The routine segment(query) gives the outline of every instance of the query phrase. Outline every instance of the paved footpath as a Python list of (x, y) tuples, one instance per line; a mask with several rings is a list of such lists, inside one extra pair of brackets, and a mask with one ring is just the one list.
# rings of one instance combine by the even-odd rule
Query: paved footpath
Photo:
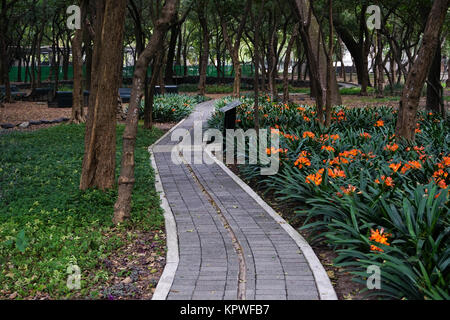
[[(170, 149), (179, 142), (172, 142), (171, 133), (153, 147), (154, 160), (165, 197), (175, 220), (178, 245), (178, 263), (175, 273), (170, 280), (166, 300), (201, 300), (284, 300), (288, 299), (301, 300), (309, 300), (322, 298), (318, 285), (317, 274), (313, 273), (310, 262), (296, 241), (268, 211), (259, 203), (218, 164), (177, 164), (172, 161)], [(206, 122), (214, 110), (214, 100), (198, 105), (194, 113), (176, 128), (192, 130), (195, 121), (203, 121), (206, 129)], [(327, 277), (329, 293), (332, 300), (335, 295)]]

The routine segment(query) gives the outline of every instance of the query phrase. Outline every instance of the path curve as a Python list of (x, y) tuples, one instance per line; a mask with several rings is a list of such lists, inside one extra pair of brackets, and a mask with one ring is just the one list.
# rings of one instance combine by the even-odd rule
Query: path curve
[(167, 264), (153, 296), (154, 300), (315, 300), (337, 300), (336, 294), (323, 267), (307, 242), (252, 190), (222, 163), (209, 153), (209, 163), (195, 164), (183, 159), (183, 163), (173, 163), (171, 152), (178, 142), (170, 140), (176, 129), (184, 129), (191, 132), (195, 121), (201, 121), (206, 129), (206, 122), (214, 111), (214, 101), (209, 101), (198, 105), (190, 117), (180, 123), (152, 146), (149, 149), (155, 173), (156, 188), (160, 195), (165, 213), (168, 248)]

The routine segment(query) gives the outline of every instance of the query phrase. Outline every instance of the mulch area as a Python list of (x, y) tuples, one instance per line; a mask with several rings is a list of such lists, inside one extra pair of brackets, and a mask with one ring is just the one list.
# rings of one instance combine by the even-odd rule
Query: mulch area
[[(310, 243), (310, 245), (325, 269), (331, 281), (339, 300), (370, 300), (373, 298), (367, 298), (365, 294), (360, 292), (366, 287), (363, 285), (353, 281), (354, 276), (349, 273), (345, 268), (336, 267), (332, 261), (338, 256), (333, 249), (323, 244)], [(304, 224), (304, 219), (296, 217), (295, 208), (291, 205), (278, 201), (272, 193), (265, 193), (257, 187), (256, 183), (251, 181), (247, 182), (251, 188), (279, 214), (290, 224), (307, 240), (310, 236), (312, 232), (305, 230), (298, 231), (298, 229)], [(234, 165), (227, 165), (236, 175), (241, 176), (238, 167)], [(242, 176), (240, 177), (245, 181)]]

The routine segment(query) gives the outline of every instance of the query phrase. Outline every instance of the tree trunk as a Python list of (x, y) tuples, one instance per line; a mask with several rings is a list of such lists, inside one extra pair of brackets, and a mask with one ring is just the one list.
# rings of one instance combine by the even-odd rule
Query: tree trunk
[(119, 67), (122, 63), (123, 35), (125, 16), (126, 0), (104, 0), (104, 10), (99, 2), (97, 14), (103, 15), (103, 18), (97, 17), (100, 28), (96, 28), (96, 41), (94, 51), (94, 72), (95, 76), (92, 85), (94, 89), (90, 100), (85, 139), (85, 150), (80, 187), (83, 191), (88, 188), (96, 187), (102, 190), (113, 188), (115, 183), (116, 129), (117, 98), (119, 86)]
[(435, 51), (436, 51), (432, 62), (430, 70), (428, 74), (427, 84), (427, 88), (426, 105), (427, 109), (432, 111), (436, 113), (441, 113), (441, 105), (443, 90), (440, 79), (441, 71), (441, 49), (439, 44)]
[(205, 14), (205, 10), (207, 6), (207, 1), (198, 1), (198, 17), (200, 24), (202, 32), (202, 51), (200, 57), (200, 61), (199, 80), (198, 89), (199, 95), (205, 96), (206, 92), (206, 77), (207, 69), (209, 58), (209, 33), (207, 20)]
[(173, 79), (173, 74), (175, 53), (178, 36), (178, 33), (180, 33), (180, 27), (178, 24), (174, 24), (171, 28), (171, 34), (169, 44), (169, 49), (167, 55), (167, 59), (165, 71), (165, 83), (168, 84), (173, 84), (174, 80)]
[(448, 4), (448, 0), (435, 0), (427, 21), (422, 40), (422, 44), (420, 48), (416, 59), (407, 77), (400, 104), (398, 118), (396, 128), (396, 137), (405, 139), (409, 141), (414, 141), (415, 135), (417, 111), (421, 92), (433, 58), (435, 54), (436, 49), (439, 44), (439, 38), (443, 23), (447, 12)]
[(152, 118), (154, 98), (155, 88), (158, 81), (161, 69), (163, 59), (164, 55), (162, 52), (158, 52), (155, 58), (154, 57), (154, 62), (152, 66), (152, 73), (150, 83), (147, 87), (147, 96), (148, 100), (145, 101), (144, 114), (144, 129), (151, 129), (153, 125), (153, 116)]
[[(330, 94), (333, 78), (333, 74), (332, 74), (334, 70), (333, 65), (333, 52), (334, 48), (333, 46), (334, 42), (333, 17), (333, 0), (328, 0), (329, 14), (329, 40), (327, 56), (327, 92), (326, 96), (325, 115), (325, 124), (328, 128), (331, 124), (332, 110), (331, 94)], [(334, 74), (334, 78), (336, 77)]]
[(82, 69), (83, 65), (82, 56), (82, 42), (83, 30), (76, 30), (73, 39), (72, 49), (73, 67), (73, 99), (72, 110), (71, 123), (80, 123), (85, 122), (84, 109), (84, 100), (82, 80)]
[[(260, 121), (259, 116), (259, 71), (260, 59), (259, 50), (255, 49), (254, 51), (254, 62), (255, 66), (254, 77), (254, 115), (255, 121), (254, 121), (256, 133), (259, 134)], [(260, 32), (259, 27), (261, 24), (262, 19), (264, 10), (265, 0), (262, 0), (260, 7), (256, 24), (254, 27), (254, 39), (255, 43), (254, 44), (255, 48), (258, 48), (260, 40)]]
[[(288, 79), (289, 71), (289, 66), (291, 58), (291, 54), (293, 46), (295, 43), (297, 39), (298, 35), (299, 24), (297, 23), (294, 27), (294, 29), (286, 50), (285, 57), (283, 75), (283, 102), (288, 104), (289, 100), (289, 77)], [(292, 73), (294, 73), (294, 70), (292, 70)]]
[[(310, 74), (312, 77), (318, 79), (310, 79), (311, 82), (316, 82), (316, 85), (320, 87), (321, 98), (316, 95), (317, 102), (322, 102), (321, 106), (317, 109), (321, 109), (325, 100), (326, 102), (326, 93), (325, 86), (327, 79), (327, 60), (325, 52), (324, 43), (321, 34), (320, 26), (317, 19), (312, 11), (310, 0), (292, 0), (293, 8), (296, 16), (301, 24), (300, 33), (304, 47), (307, 53), (308, 63), (309, 61)], [(342, 105), (342, 100), (339, 91), (334, 68), (332, 69), (333, 78), (330, 90), (332, 105)], [(324, 114), (319, 110), (318, 115), (319, 117)], [(310, 21), (306, 29), (305, 26), (306, 21)]]
[(170, 23), (174, 18), (178, 0), (166, 0), (160, 19), (157, 20), (152, 36), (149, 43), (144, 51), (140, 56), (135, 67), (130, 105), (128, 111), (126, 126), (123, 137), (123, 150), (120, 175), (118, 183), (119, 184), (118, 197), (114, 207), (114, 215), (113, 222), (117, 224), (130, 217), (131, 213), (131, 202), (132, 192), (135, 180), (134, 175), (134, 153), (138, 124), (138, 108), (142, 96), (143, 86), (148, 65), (150, 61), (155, 55), (157, 51), (161, 46)]
[(381, 99), (384, 95), (383, 90), (384, 92), (384, 74), (383, 53), (383, 45), (381, 37), (381, 32), (377, 31), (377, 48), (376, 63), (376, 67), (374, 72), (377, 74), (376, 89), (377, 87), (377, 97)]

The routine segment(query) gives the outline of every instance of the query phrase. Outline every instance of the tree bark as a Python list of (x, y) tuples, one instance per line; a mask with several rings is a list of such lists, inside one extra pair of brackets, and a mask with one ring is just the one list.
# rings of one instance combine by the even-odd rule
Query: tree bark
[(437, 113), (441, 113), (442, 98), (443, 90), (440, 79), (441, 71), (441, 48), (439, 43), (436, 49), (426, 83), (427, 83), (427, 88), (426, 105), (427, 109)]
[(123, 137), (123, 150), (120, 175), (118, 183), (118, 197), (114, 207), (114, 213), (113, 222), (117, 224), (122, 222), (130, 217), (131, 213), (131, 202), (132, 192), (135, 180), (134, 175), (134, 154), (139, 117), (138, 114), (138, 107), (142, 98), (145, 76), (149, 62), (153, 58), (163, 42), (166, 33), (169, 27), (169, 24), (173, 21), (177, 7), (177, 0), (166, 0), (164, 7), (161, 14), (161, 18), (156, 21), (153, 34), (148, 45), (138, 59), (135, 67), (131, 97), (130, 103), (127, 116), (126, 125)]
[[(288, 44), (285, 55), (285, 57), (283, 75), (283, 102), (288, 104), (289, 100), (289, 77), (288, 79), (289, 71), (289, 66), (291, 58), (291, 55), (292, 49), (297, 39), (298, 35), (298, 31), (300, 26), (299, 23), (296, 23), (291, 37)], [(294, 70), (292, 70), (292, 73), (294, 73)]]
[[(318, 108), (318, 117), (323, 116), (323, 102), (326, 101), (326, 93), (325, 86), (327, 79), (327, 60), (325, 52), (324, 41), (321, 35), (320, 26), (317, 19), (312, 11), (310, 0), (291, 0), (295, 14), (301, 24), (300, 33), (305, 50), (307, 53), (307, 57), (309, 64), (312, 88), (315, 95)], [(332, 105), (341, 105), (342, 101), (338, 87), (334, 67), (332, 73), (334, 75), (330, 90)], [(317, 89), (313, 89), (316, 87), (321, 87)]]
[(222, 30), (224, 38), (226, 45), (231, 57), (235, 73), (233, 88), (233, 97), (240, 97), (241, 73), (241, 68), (239, 56), (240, 43), (244, 29), (252, 4), (252, 0), (247, 0), (245, 11), (244, 10), (235, 38), (233, 45), (232, 40), (228, 33), (228, 27), (219, 8), (219, 14), (221, 22)]
[(208, 24), (205, 14), (205, 10), (207, 6), (208, 1), (198, 1), (198, 8), (197, 12), (202, 32), (202, 51), (200, 57), (199, 80), (198, 89), (199, 95), (206, 95), (206, 77), (207, 69), (209, 58), (209, 48), (210, 44), (209, 43), (210, 39), (209, 35)]
[(144, 129), (151, 129), (153, 125), (153, 116), (152, 118), (154, 98), (155, 88), (158, 81), (161, 70), (162, 63), (164, 55), (163, 52), (158, 52), (156, 56), (152, 65), (152, 73), (150, 82), (147, 87), (147, 96), (148, 100), (145, 101), (144, 114)]
[(409, 141), (415, 141), (415, 135), (417, 111), (421, 92), (434, 55), (439, 42), (439, 38), (448, 8), (448, 0), (435, 0), (427, 21), (422, 40), (422, 44), (420, 48), (416, 59), (409, 73), (404, 87), (400, 104), (398, 118), (396, 128), (396, 137), (399, 139), (403, 138)]
[[(96, 30), (96, 41), (94, 51), (94, 72), (95, 76), (92, 82), (93, 90), (90, 100), (85, 138), (85, 152), (80, 185), (80, 189), (84, 190), (89, 188), (96, 187), (102, 190), (113, 188), (115, 184), (116, 128), (117, 98), (119, 86), (119, 67), (122, 63), (123, 35), (125, 16), (126, 0), (104, 0), (104, 7), (98, 2), (97, 23), (102, 26)], [(98, 14), (103, 15), (101, 19)]]

